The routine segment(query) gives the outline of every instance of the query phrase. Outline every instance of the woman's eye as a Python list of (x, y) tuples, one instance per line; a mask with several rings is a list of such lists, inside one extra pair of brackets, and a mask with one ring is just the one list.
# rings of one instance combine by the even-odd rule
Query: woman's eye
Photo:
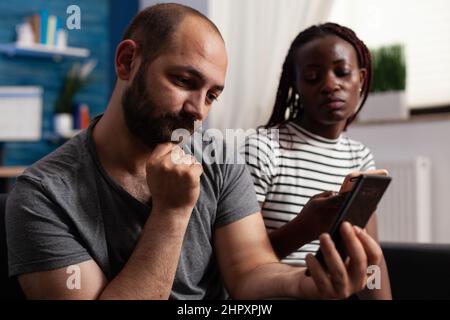
[(336, 73), (337, 76), (341, 76), (342, 77), (347, 76), (351, 74), (351, 70), (347, 69), (342, 69), (344, 70), (337, 70)]
[(308, 73), (304, 74), (304, 80), (309, 82), (314, 81), (316, 81), (318, 78), (318, 74), (314, 72), (315, 73)]

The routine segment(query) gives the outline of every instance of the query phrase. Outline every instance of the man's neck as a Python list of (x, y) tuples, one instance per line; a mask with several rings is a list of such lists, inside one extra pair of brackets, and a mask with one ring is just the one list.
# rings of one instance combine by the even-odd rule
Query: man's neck
[(93, 133), (93, 140), (95, 144), (99, 159), (105, 170), (112, 176), (120, 175), (145, 176), (145, 165), (151, 151), (131, 134), (126, 125), (121, 111), (121, 107), (113, 96), (105, 113), (94, 128)]

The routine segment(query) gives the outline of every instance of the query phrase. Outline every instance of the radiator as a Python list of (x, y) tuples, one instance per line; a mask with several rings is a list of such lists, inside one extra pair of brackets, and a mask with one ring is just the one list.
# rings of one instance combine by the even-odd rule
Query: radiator
[(387, 169), (393, 179), (386, 193), (380, 203), (377, 210), (378, 222), (378, 229), (380, 241), (419, 242), (432, 242), (431, 222), (432, 213), (431, 202), (431, 164), (429, 159), (425, 157), (417, 157), (413, 159), (401, 160), (377, 161), (377, 168), (383, 169)]

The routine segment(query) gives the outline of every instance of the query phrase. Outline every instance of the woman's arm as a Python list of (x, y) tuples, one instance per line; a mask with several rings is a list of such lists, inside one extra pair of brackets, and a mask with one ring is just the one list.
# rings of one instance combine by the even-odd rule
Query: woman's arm
[(335, 218), (336, 210), (342, 200), (342, 196), (330, 191), (327, 191), (314, 196), (308, 202), (297, 216), (292, 220), (281, 227), (269, 233), (269, 238), (276, 254), (281, 259), (285, 257), (304, 245), (314, 240), (318, 239), (320, 234), (328, 231)]

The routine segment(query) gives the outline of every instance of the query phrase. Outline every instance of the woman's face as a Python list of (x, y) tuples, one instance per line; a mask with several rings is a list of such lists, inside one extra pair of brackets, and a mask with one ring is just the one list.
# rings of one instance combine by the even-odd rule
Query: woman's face
[(297, 50), (295, 58), (296, 76), (296, 88), (300, 97), (300, 101), (303, 111), (299, 120), (305, 128), (319, 134), (324, 130), (331, 130), (339, 135), (345, 127), (347, 119), (355, 113), (360, 101), (361, 91), (366, 73), (366, 69), (360, 69), (358, 65), (357, 53), (350, 43), (334, 35), (315, 39), (303, 45)]

